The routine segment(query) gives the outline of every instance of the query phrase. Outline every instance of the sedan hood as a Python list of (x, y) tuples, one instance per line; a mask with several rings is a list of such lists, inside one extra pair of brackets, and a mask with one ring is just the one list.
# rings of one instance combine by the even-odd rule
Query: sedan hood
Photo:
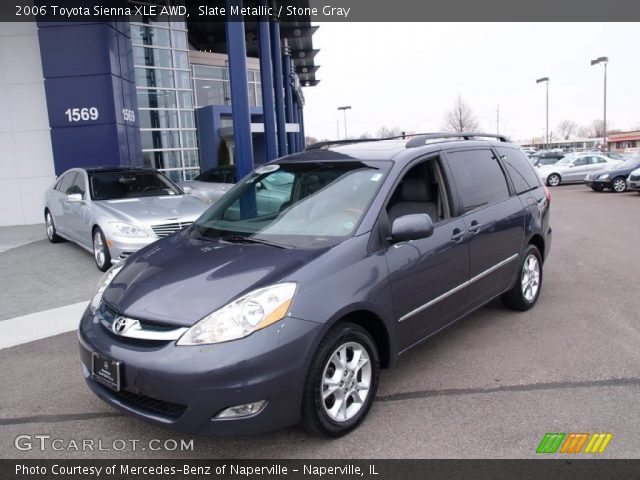
[(148, 226), (165, 223), (177, 220), (191, 222), (201, 215), (207, 207), (204, 203), (192, 197), (185, 195), (168, 196), (157, 196), (98, 201), (94, 203), (116, 219), (120, 219), (132, 224)]
[(327, 250), (306, 250), (282, 249), (266, 245), (229, 243), (191, 238), (189, 230), (159, 241), (133, 255), (103, 295), (105, 301), (128, 317), (145, 320), (157, 321), (184, 326), (189, 326), (238, 297), (255, 289), (277, 283)]

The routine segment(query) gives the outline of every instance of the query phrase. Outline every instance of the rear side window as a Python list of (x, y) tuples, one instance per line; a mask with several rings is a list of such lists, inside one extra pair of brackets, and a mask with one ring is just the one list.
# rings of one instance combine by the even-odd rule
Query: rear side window
[(465, 212), (509, 198), (509, 191), (503, 171), (491, 150), (473, 150), (471, 151), (451, 152), (447, 154), (460, 194)]
[(528, 191), (540, 186), (540, 182), (539, 177), (530, 164), (530, 163), (518, 150), (504, 147), (495, 147), (501, 158), (514, 185), (516, 193), (520, 194)]

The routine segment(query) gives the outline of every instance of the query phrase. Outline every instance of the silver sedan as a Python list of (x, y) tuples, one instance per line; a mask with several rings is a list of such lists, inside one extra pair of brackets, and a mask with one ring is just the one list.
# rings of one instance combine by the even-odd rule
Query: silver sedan
[(56, 182), (45, 194), (45, 206), (44, 210), (47, 238), (53, 243), (66, 239), (93, 253), (98, 268), (104, 272), (114, 263), (124, 259), (132, 253), (162, 237), (169, 235), (190, 225), (208, 207), (205, 203), (187, 195), (164, 175), (152, 169), (124, 167), (108, 168), (77, 168), (69, 170), (60, 176)]
[(545, 165), (538, 168), (538, 172), (543, 182), (549, 186), (554, 187), (562, 183), (566, 183), (583, 182), (589, 173), (619, 164), (622, 160), (613, 159), (601, 154), (591, 153), (585, 153), (583, 154), (569, 154), (557, 162), (551, 165)]

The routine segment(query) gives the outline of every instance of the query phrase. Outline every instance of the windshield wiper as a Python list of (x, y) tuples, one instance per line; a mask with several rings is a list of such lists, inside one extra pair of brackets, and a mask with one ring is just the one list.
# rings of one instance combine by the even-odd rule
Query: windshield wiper
[(220, 237), (221, 240), (233, 243), (254, 243), (266, 245), (271, 246), (278, 248), (287, 249), (294, 248), (290, 246), (272, 242), (263, 239), (252, 237), (234, 234), (228, 234)]

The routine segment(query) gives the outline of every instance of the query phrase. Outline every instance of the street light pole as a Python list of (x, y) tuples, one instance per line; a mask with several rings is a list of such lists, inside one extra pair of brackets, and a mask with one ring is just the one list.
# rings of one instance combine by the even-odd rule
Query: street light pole
[(591, 66), (593, 66), (602, 63), (604, 64), (604, 101), (603, 124), (603, 146), (606, 151), (607, 147), (607, 130), (606, 125), (607, 103), (607, 71), (608, 57), (600, 57), (591, 61)]
[(346, 140), (347, 138), (347, 120), (346, 111), (351, 109), (351, 106), (340, 106), (342, 107), (338, 107), (338, 111), (342, 110), (344, 114), (344, 136)]
[(542, 83), (546, 83), (546, 118), (545, 139), (545, 150), (547, 150), (549, 141), (549, 81), (549, 77), (543, 77), (536, 80), (536, 84)]

